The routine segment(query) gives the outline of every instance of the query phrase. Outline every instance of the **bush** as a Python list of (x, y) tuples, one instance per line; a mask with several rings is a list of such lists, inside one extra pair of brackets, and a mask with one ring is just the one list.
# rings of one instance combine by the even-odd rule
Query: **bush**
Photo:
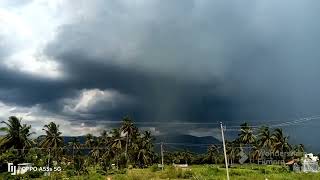
[(172, 166), (169, 166), (169, 167), (165, 169), (165, 171), (160, 174), (160, 178), (167, 179), (167, 178), (172, 179), (187, 179), (192, 177), (193, 176), (193, 172), (189, 169), (186, 169), (176, 168)]
[(182, 178), (187, 179), (192, 178), (194, 174), (193, 173), (191, 170), (187, 170), (182, 173)]
[(215, 173), (219, 173), (221, 170), (217, 167), (210, 167), (210, 170)]
[(23, 176), (29, 178), (40, 178), (44, 173), (40, 171), (30, 171), (26, 172)]
[(109, 175), (120, 174), (126, 174), (127, 172), (127, 170), (125, 169), (121, 169), (117, 170), (111, 170), (107, 171), (108, 176)]
[(11, 173), (7, 172), (3, 173), (1, 173), (0, 178), (0, 179), (9, 180), (17, 180), (22, 179), (22, 177), (18, 175), (16, 176), (12, 176)]
[(158, 165), (155, 164), (150, 167), (151, 172), (157, 172), (159, 169)]
[(268, 169), (262, 168), (264, 169), (260, 169), (261, 174), (268, 174), (272, 173), (272, 171)]
[(101, 169), (97, 169), (96, 172), (97, 173), (101, 175), (107, 175), (107, 172)]
[(75, 174), (74, 170), (67, 170), (66, 173), (67, 177), (71, 177), (75, 175)]

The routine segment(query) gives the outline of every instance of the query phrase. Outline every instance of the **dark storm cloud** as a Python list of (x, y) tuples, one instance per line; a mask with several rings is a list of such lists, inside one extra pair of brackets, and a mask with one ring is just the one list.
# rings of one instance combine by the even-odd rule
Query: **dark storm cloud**
[(36, 76), (26, 74), (18, 71), (12, 70), (2, 66), (0, 66), (0, 88), (1, 100), (7, 102), (27, 106), (44, 103), (48, 103), (56, 100), (65, 96), (70, 93), (70, 88), (62, 82), (47, 79)]
[[(68, 72), (68, 86), (78, 89), (90, 89), (94, 88), (105, 89), (115, 89), (121, 93), (137, 99), (134, 106), (124, 107), (111, 112), (106, 109), (105, 113), (101, 112), (94, 115), (103, 119), (104, 116), (112, 115), (116, 121), (126, 114), (130, 114), (140, 121), (169, 121), (173, 119), (182, 119), (189, 122), (195, 118), (203, 118), (210, 114), (213, 116), (226, 118), (229, 115), (222, 109), (227, 109), (230, 105), (227, 99), (220, 97), (220, 93), (217, 89), (218, 81), (207, 83), (189, 81), (166, 75), (153, 73), (147, 73), (137, 69), (110, 64), (105, 64), (94, 61), (79, 52), (79, 53), (60, 56), (60, 58), (65, 60), (64, 67), (64, 71)], [(216, 90), (216, 94), (212, 92)], [(199, 108), (194, 108), (198, 106), (199, 104)], [(220, 113), (214, 113), (218, 111)]]
[[(178, 3), (167, 4), (157, 1), (148, 5), (141, 11), (137, 8), (127, 7), (120, 3), (116, 7), (123, 10), (102, 8), (87, 16), (95, 19), (86, 19), (75, 24), (62, 27), (57, 39), (47, 47), (47, 53), (63, 64), (64, 69), (75, 88), (98, 88), (102, 89), (113, 88), (121, 92), (139, 98), (139, 110), (134, 112), (143, 120), (168, 121), (174, 119), (186, 121), (194, 120), (199, 118), (203, 121), (214, 119), (230, 119), (231, 115), (232, 101), (222, 92), (224, 84), (216, 76), (221, 76), (224, 63), (221, 59), (225, 50), (217, 45), (223, 40), (219, 37), (223, 28), (216, 30), (214, 25), (210, 24), (207, 16), (208, 9), (194, 11), (194, 1), (188, 1), (182, 5)], [(227, 18), (234, 23), (236, 16), (227, 14)], [(198, 26), (204, 26), (203, 30)]]
[[(88, 15), (79, 22), (74, 24), (62, 27), (56, 40), (47, 47), (48, 54), (58, 59), (64, 66), (65, 70), (78, 88), (90, 87), (105, 88), (114, 88), (122, 92), (138, 96), (141, 100), (143, 114), (148, 114), (155, 119), (185, 119), (193, 119), (200, 116), (202, 120), (215, 119), (242, 119), (285, 118), (316, 113), (315, 106), (303, 103), (304, 107), (296, 107), (304, 91), (297, 90), (295, 83), (305, 86), (311, 83), (310, 79), (299, 78), (292, 80), (295, 74), (294, 68), (301, 69), (301, 58), (305, 55), (309, 55), (307, 61), (313, 65), (318, 64), (315, 60), (316, 54), (310, 55), (314, 50), (305, 50), (305, 46), (313, 48), (317, 47), (317, 43), (311, 40), (317, 37), (316, 25), (312, 22), (308, 23), (316, 14), (309, 10), (306, 15), (304, 8), (313, 8), (306, 5), (302, 6), (294, 1), (291, 8), (301, 10), (297, 12), (290, 9), (283, 9), (281, 3), (231, 3), (211, 2), (197, 3), (193, 1), (187, 1), (182, 4), (175, 2), (154, 1), (153, 3), (139, 4), (135, 6), (130, 6), (125, 3), (113, 3), (109, 6), (87, 11)], [(310, 70), (299, 72), (304, 76), (315, 77)], [(298, 19), (302, 26), (298, 26), (293, 19)], [(303, 34), (305, 28), (308, 34)], [(275, 84), (279, 88), (272, 88)]]

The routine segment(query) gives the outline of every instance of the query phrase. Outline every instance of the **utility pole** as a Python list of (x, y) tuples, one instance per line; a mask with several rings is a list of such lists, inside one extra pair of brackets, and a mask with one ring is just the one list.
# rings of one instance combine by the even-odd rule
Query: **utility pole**
[(227, 175), (227, 180), (230, 180), (229, 176), (228, 167), (228, 161), (226, 153), (226, 148), (224, 136), (224, 129), (222, 123), (223, 122), (220, 122), (221, 128), (221, 132), (223, 144), (224, 153), (225, 163)]
[(164, 163), (163, 150), (163, 144), (161, 141), (161, 160), (162, 166), (161, 167), (163, 172), (164, 167)]
[[(50, 153), (51, 149), (49, 147), (49, 151), (48, 162), (48, 168), (47, 166), (48, 170), (47, 168), (47, 174), (50, 176), (51, 175), (50, 170)], [(50, 177), (50, 179), (51, 179), (51, 178)]]

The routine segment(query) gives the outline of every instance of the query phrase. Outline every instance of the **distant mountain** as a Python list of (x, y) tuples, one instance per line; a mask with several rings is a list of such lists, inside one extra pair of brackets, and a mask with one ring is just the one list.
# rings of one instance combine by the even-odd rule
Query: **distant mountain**
[(85, 142), (85, 136), (63, 136), (64, 143), (67, 144), (72, 141), (73, 138), (77, 138), (79, 140), (80, 144), (84, 144)]
[(162, 142), (164, 143), (164, 147), (166, 151), (182, 151), (187, 150), (193, 152), (200, 153), (204, 153), (208, 150), (207, 149), (210, 144), (222, 144), (222, 142), (215, 138), (211, 136), (198, 137), (196, 136), (181, 134), (167, 134), (163, 135), (155, 136), (155, 146), (157, 151), (161, 150), (160, 149), (160, 143)]

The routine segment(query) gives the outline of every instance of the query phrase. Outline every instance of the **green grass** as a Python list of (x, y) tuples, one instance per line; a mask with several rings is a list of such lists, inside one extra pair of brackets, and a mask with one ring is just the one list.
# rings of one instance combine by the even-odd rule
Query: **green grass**
[[(221, 180), (226, 179), (226, 173), (225, 169), (219, 166), (211, 165), (195, 165), (191, 166), (189, 170), (184, 170), (168, 167), (163, 171), (158, 171), (154, 172), (149, 169), (137, 169), (129, 170), (127, 174), (111, 176), (113, 180), (148, 180), (152, 179), (156, 180), (165, 179), (180, 179), (203, 180)], [(264, 179), (273, 180), (293, 180), (291, 179), (303, 180), (307, 179), (313, 180), (320, 179), (320, 173), (297, 173), (291, 172), (285, 167), (272, 165), (266, 166), (268, 165), (243, 165), (230, 168), (229, 167), (230, 179), (243, 180), (266, 180)]]
[[(70, 180), (106, 180), (108, 176), (113, 180), (159, 180), (163, 179), (172, 180), (181, 180), (185, 179), (196, 180), (221, 180), (226, 179), (226, 172), (222, 165), (194, 165), (187, 169), (183, 169), (175, 168), (171, 166), (166, 166), (163, 172), (155, 166), (145, 169), (130, 169), (122, 174), (102, 175), (97, 173), (91, 168), (88, 175), (68, 177), (66, 172), (56, 173), (52, 174), (52, 177), (46, 177), (38, 178), (39, 180), (54, 179), (60, 179), (67, 178)], [(274, 165), (240, 165), (229, 168), (230, 180), (264, 180), (266, 179), (271, 180), (316, 180), (320, 179), (320, 173), (295, 173), (290, 171), (285, 167)], [(4, 174), (0, 174), (0, 179), (4, 179)], [(14, 179), (15, 177), (6, 176), (6, 178)]]

